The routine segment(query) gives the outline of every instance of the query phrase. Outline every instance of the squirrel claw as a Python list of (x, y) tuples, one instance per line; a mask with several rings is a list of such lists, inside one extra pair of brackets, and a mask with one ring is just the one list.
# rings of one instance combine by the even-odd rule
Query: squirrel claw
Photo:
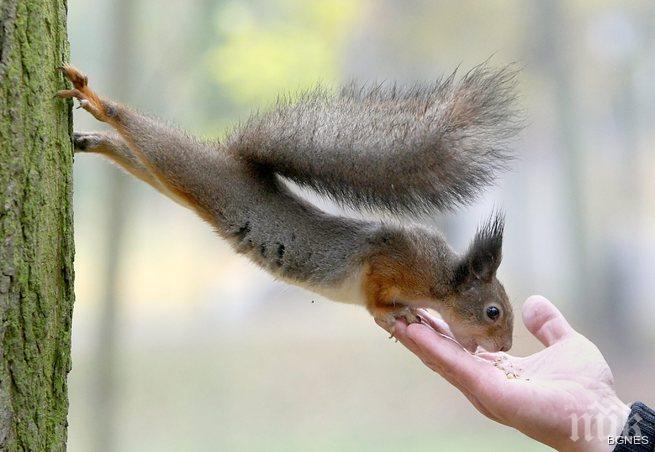
[(396, 321), (400, 319), (404, 321), (408, 324), (417, 323), (423, 323), (415, 308), (405, 306), (393, 312), (387, 312), (379, 317), (375, 317), (379, 324), (385, 327), (390, 333), (389, 339), (396, 339), (396, 343), (398, 341), (394, 334)]
[(72, 82), (75, 88), (80, 89), (85, 88), (88, 84), (88, 77), (77, 69), (67, 64), (65, 64), (57, 68), (57, 69), (64, 73), (67, 78)]
[(83, 152), (96, 147), (99, 146), (102, 141), (102, 135), (97, 133), (89, 132), (73, 132), (73, 140), (74, 150), (77, 152)]
[(78, 108), (84, 109), (93, 115), (97, 119), (106, 123), (108, 119), (107, 108), (103, 101), (88, 87), (88, 77), (72, 66), (66, 64), (56, 69), (62, 71), (75, 88), (71, 89), (59, 90), (54, 96), (62, 99), (73, 98), (78, 99), (79, 103)]
[(412, 308), (406, 305), (405, 307), (398, 311), (392, 314), (395, 319), (403, 319), (407, 324), (416, 323), (421, 323), (421, 319), (416, 309)]
[(398, 342), (398, 338), (395, 335), (395, 325), (391, 327), (389, 331), (390, 331), (390, 335), (388, 339), (393, 339), (396, 344)]
[(60, 98), (64, 99), (69, 98), (78, 98), (78, 99), (83, 97), (83, 95), (79, 90), (75, 89), (68, 89), (64, 90), (61, 90), (57, 92), (54, 96), (56, 98)]

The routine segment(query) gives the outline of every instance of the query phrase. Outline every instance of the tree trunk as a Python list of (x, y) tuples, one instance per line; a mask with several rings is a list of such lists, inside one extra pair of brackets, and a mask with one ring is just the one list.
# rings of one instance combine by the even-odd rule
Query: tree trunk
[(71, 190), (72, 148), (70, 136), (72, 116), (69, 103), (54, 99), (52, 94), (66, 86), (63, 76), (55, 69), (68, 59), (66, 32), (66, 0), (0, 0), (0, 451), (26, 450), (35, 451), (65, 450), (68, 402), (66, 378), (70, 368), (70, 338), (73, 301), (73, 244)]

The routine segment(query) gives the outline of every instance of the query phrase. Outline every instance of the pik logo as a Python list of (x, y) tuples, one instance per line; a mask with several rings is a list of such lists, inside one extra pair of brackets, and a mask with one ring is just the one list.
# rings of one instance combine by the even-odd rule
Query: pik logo
[[(632, 415), (624, 425), (623, 417), (624, 413), (616, 406), (606, 407), (595, 402), (586, 408), (582, 414), (578, 413), (572, 413), (569, 417), (571, 421), (571, 434), (570, 439), (573, 441), (583, 440), (588, 442), (594, 440), (608, 440), (610, 444), (628, 443), (633, 444), (632, 438), (642, 438), (639, 423), (642, 419), (638, 414)], [(621, 432), (618, 436), (617, 437), (617, 432)]]

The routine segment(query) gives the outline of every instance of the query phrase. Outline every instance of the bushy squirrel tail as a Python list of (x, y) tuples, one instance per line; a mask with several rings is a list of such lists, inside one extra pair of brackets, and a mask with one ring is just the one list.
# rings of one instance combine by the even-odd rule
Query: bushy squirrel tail
[(495, 70), (482, 64), (460, 77), (455, 73), (432, 84), (401, 87), (396, 85), (360, 86), (350, 83), (336, 96), (321, 88), (316, 88), (295, 99), (281, 99), (272, 110), (253, 116), (230, 135), (227, 144), (230, 151), (299, 184), (313, 189), (341, 203), (358, 209), (387, 211), (392, 213), (420, 215), (453, 208), (471, 202), (482, 189), (492, 183), (511, 157), (507, 144), (521, 127), (521, 120), (515, 105), (516, 68), (509, 66)]

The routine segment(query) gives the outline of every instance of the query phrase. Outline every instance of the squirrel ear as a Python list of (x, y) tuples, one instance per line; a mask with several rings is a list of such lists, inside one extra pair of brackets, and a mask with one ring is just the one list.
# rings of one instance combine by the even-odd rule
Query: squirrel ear
[(477, 231), (476, 235), (467, 252), (455, 270), (454, 283), (457, 286), (477, 280), (489, 282), (495, 274), (502, 260), (502, 243), (504, 227), (504, 217), (502, 213), (497, 212), (481, 227)]

